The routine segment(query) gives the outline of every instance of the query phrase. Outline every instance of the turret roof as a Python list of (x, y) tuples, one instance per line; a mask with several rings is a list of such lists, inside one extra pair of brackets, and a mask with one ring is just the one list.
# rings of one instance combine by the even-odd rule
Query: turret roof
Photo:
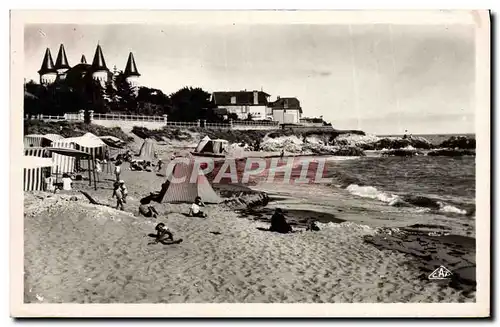
[(51, 49), (47, 48), (45, 53), (41, 67), (39, 71), (37, 72), (41, 75), (48, 73), (51, 73), (56, 72), (50, 50)]
[(127, 62), (126, 67), (124, 71), (125, 76), (140, 76), (140, 75), (137, 69), (134, 57), (132, 52), (130, 52), (129, 55)]

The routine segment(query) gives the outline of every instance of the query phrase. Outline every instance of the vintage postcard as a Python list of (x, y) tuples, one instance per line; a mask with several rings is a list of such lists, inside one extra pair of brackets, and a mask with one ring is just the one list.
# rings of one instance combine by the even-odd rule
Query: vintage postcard
[(11, 315), (15, 317), (486, 317), (490, 316), (490, 17), (488, 11), (11, 11)]

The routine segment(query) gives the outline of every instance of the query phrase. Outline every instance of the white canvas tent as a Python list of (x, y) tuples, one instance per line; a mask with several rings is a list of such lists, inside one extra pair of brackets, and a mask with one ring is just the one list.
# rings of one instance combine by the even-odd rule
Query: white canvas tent
[[(160, 193), (160, 202), (176, 203), (180, 202), (189, 203), (193, 202), (197, 196), (200, 196), (205, 203), (219, 203), (223, 200), (216, 194), (207, 178), (200, 171), (195, 178), (195, 182), (191, 182), (191, 178), (194, 167), (194, 161), (190, 160), (189, 164), (180, 162), (176, 164), (172, 171), (167, 178), (166, 189), (163, 189)], [(180, 179), (184, 177), (184, 181), (179, 183), (171, 182), (174, 176), (175, 179)]]
[(193, 154), (197, 155), (220, 156), (224, 156), (229, 142), (227, 140), (219, 139), (212, 140), (206, 135), (198, 144), (193, 153)]

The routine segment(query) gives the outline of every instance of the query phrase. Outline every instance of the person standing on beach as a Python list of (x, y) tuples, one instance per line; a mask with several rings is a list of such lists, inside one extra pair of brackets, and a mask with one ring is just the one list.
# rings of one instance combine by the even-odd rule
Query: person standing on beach
[(50, 172), (46, 172), (45, 183), (45, 191), (48, 192), (53, 192), (55, 191), (54, 178), (52, 177)]
[(162, 163), (161, 157), (158, 161), (157, 166), (157, 171), (159, 172), (161, 171), (163, 162)]
[(115, 164), (115, 169), (114, 171), (117, 183), (120, 179), (121, 169), (121, 161), (118, 160)]
[(115, 182), (114, 187), (113, 196), (111, 197), (116, 197), (117, 202), (116, 209), (124, 210), (123, 201), (123, 194), (120, 188), (120, 187), (119, 183)]
[(124, 180), (121, 180), (117, 183), (119, 183), (120, 189), (122, 193), (123, 197), (123, 203), (126, 203), (126, 198), (128, 195), (128, 190), (126, 185), (125, 184)]
[(284, 155), (284, 150), (283, 148), (280, 155), (280, 159), (283, 159)]
[(96, 174), (97, 176), (97, 180), (100, 181), (100, 175), (102, 172), (102, 162), (97, 158), (96, 158), (94, 163), (95, 167)]

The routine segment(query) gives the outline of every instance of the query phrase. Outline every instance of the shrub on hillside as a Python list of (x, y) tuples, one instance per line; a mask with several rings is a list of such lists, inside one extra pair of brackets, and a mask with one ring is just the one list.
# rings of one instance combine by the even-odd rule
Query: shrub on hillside
[(136, 135), (141, 138), (151, 138), (157, 141), (164, 141), (165, 139), (176, 140), (190, 140), (192, 139), (191, 135), (185, 130), (178, 128), (170, 128), (164, 127), (160, 129), (150, 130), (144, 127), (133, 126), (132, 132)]
[(126, 142), (134, 140), (119, 127), (113, 127), (111, 128), (93, 124), (86, 124), (82, 122), (69, 122), (65, 121), (57, 122), (47, 122), (39, 120), (26, 120), (24, 123), (24, 135), (33, 134), (59, 134), (66, 138), (69, 137), (77, 137), (82, 136), (87, 133), (91, 133), (97, 136), (114, 136)]

